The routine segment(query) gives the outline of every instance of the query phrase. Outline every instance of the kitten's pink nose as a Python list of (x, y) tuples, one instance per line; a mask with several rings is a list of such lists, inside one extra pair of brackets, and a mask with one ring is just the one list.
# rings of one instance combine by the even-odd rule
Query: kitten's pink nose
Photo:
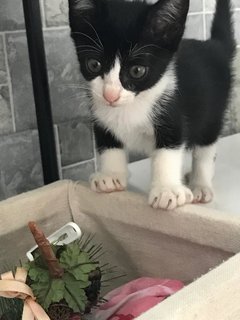
[(103, 96), (105, 100), (111, 104), (113, 104), (113, 103), (118, 101), (120, 98), (120, 90), (111, 88), (110, 90), (110, 88), (106, 88), (103, 93)]

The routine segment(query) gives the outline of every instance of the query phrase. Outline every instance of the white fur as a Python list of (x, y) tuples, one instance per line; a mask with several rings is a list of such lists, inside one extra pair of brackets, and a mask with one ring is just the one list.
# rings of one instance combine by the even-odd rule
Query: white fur
[[(175, 89), (176, 83), (175, 73), (173, 64), (170, 64), (164, 75), (155, 86), (142, 92), (136, 96), (134, 93), (123, 88), (119, 79), (120, 66), (119, 59), (116, 59), (114, 67), (103, 79), (100, 76), (91, 82), (91, 86), (94, 100), (93, 111), (96, 119), (114, 134), (119, 140), (123, 142), (126, 149), (137, 152), (143, 152), (149, 155), (152, 153), (155, 147), (154, 135), (154, 131), (151, 118), (155, 104), (164, 94), (172, 94)], [(103, 97), (103, 91), (106, 86), (116, 89), (116, 86), (120, 91), (120, 99), (112, 107), (107, 104)]]
[(191, 202), (193, 198), (191, 191), (182, 184), (182, 165), (183, 159), (184, 147), (177, 149), (164, 149), (158, 150), (154, 153), (153, 157), (152, 166), (152, 187), (149, 198), (149, 203), (152, 207), (166, 209), (171, 210), (177, 207)]
[(100, 157), (101, 168), (101, 172), (92, 175), (90, 179), (91, 185), (92, 190), (99, 192), (108, 192), (121, 191), (125, 189), (127, 185), (127, 160), (126, 155), (124, 151), (120, 149), (110, 149), (103, 152)]
[(107, 173), (107, 174), (112, 172), (125, 173), (127, 172), (127, 160), (125, 152), (121, 149), (110, 149), (103, 152), (100, 157), (101, 166), (101, 170), (103, 173)]
[(212, 182), (214, 174), (215, 168), (216, 144), (205, 147), (196, 147), (193, 152), (193, 161), (192, 172), (190, 176), (190, 186), (193, 191), (194, 197), (195, 202), (210, 202), (213, 197)]
[(182, 183), (182, 169), (183, 161), (184, 147), (177, 149), (162, 149), (155, 151), (153, 156), (152, 163), (152, 182), (153, 186), (158, 185), (170, 186), (173, 185), (178, 185)]
[(117, 87), (122, 90), (123, 89), (119, 78), (120, 69), (121, 69), (119, 58), (116, 58), (115, 62), (113, 67), (108, 74), (105, 75), (104, 80), (104, 86), (108, 85), (113, 87), (113, 88)]

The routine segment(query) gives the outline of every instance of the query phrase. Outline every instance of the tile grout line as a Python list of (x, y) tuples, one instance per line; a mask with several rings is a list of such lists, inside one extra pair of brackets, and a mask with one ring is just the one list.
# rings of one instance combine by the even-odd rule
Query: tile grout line
[(7, 48), (6, 41), (6, 35), (4, 35), (3, 38), (3, 49), (5, 57), (5, 61), (7, 76), (8, 83), (9, 95), (10, 104), (12, 119), (13, 132), (15, 133), (16, 131), (15, 111), (14, 106), (13, 95), (12, 82), (11, 78), (9, 65), (8, 60)]
[(67, 166), (62, 166), (62, 169), (65, 170), (74, 168), (80, 165), (82, 165), (90, 162), (95, 160), (95, 158), (91, 158), (91, 159), (86, 160), (74, 163), (75, 164), (65, 165)]
[[(66, 30), (70, 30), (70, 29), (68, 25), (63, 25), (59, 26), (53, 26), (51, 27), (43, 26), (43, 31), (51, 31)], [(0, 35), (9, 34), (13, 34), (24, 33), (27, 31), (24, 29), (20, 29), (18, 30), (10, 30), (0, 31)]]
[(25, 32), (25, 29), (20, 29), (18, 30), (8, 30), (2, 31), (1, 30), (0, 35), (9, 34), (15, 34), (16, 32), (16, 34)]
[(67, 25), (63, 25), (61, 26), (46, 27), (43, 28), (43, 31), (56, 31), (61, 30), (59, 31), (64, 30), (70, 30), (69, 26)]
[[(215, 13), (215, 10), (206, 10), (206, 0), (201, 0), (203, 1), (203, 5), (204, 7), (202, 11), (190, 12), (187, 14), (190, 16), (205, 14), (211, 14), (211, 15)], [(240, 8), (233, 8), (232, 12), (240, 12)]]

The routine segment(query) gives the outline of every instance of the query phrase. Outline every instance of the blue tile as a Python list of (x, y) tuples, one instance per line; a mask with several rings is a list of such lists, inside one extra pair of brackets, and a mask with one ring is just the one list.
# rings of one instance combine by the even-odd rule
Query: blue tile
[(32, 82), (29, 63), (27, 44), (25, 32), (21, 32), (13, 34), (6, 35), (8, 57), (10, 73), (12, 82), (13, 100), (15, 111), (15, 115), (16, 127), (17, 131), (22, 131), (28, 129), (36, 128), (36, 123), (35, 106), (33, 97)]
[(12, 117), (11, 108), (10, 104), (9, 91), (7, 86), (0, 86), (0, 135), (1, 135), (13, 132), (13, 126)]
[(6, 84), (7, 82), (7, 77), (5, 61), (5, 55), (4, 48), (3, 37), (4, 36), (0, 35), (0, 84)]
[(0, 199), (4, 199), (36, 188), (43, 185), (42, 170), (40, 156), (38, 135), (36, 131), (27, 131), (25, 132), (0, 137), (0, 161), (1, 165), (0, 176)]
[(59, 136), (61, 157), (62, 166), (66, 166), (94, 158), (93, 145), (93, 136), (91, 124), (87, 121), (83, 121), (82, 119), (78, 119), (65, 123), (63, 123), (58, 125)]
[(54, 26), (58, 26), (67, 25), (68, 23), (68, 1), (66, 0), (44, 0), (44, 5), (46, 21), (46, 25), (51, 27)]
[(1, 8), (0, 13), (0, 31), (25, 29), (24, 28), (24, 17), (23, 12), (22, 1), (20, 0), (1, 0), (1, 5), (0, 3)]
[(95, 165), (94, 160), (90, 160), (92, 161), (85, 162), (68, 168), (63, 168), (62, 172), (63, 174), (63, 178), (65, 179), (69, 179), (75, 181), (89, 181), (90, 175), (95, 172)]
[(69, 35), (69, 29), (65, 29), (63, 30), (49, 31), (45, 32), (45, 46), (48, 65), (49, 82), (50, 84), (52, 105), (54, 122), (58, 123), (77, 118), (78, 117), (89, 115), (89, 106), (90, 104), (86, 94), (86, 90), (82, 89), (87, 86), (80, 73), (79, 63), (78, 63), (74, 47)]

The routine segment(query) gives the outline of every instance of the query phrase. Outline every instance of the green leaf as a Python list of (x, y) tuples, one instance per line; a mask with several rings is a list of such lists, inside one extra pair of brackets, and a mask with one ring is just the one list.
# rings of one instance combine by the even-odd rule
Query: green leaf
[(29, 268), (28, 275), (34, 282), (49, 282), (49, 274), (48, 270), (39, 267), (33, 266)]
[(88, 274), (83, 273), (80, 267), (76, 267), (78, 268), (70, 269), (67, 271), (72, 274), (76, 280), (86, 282), (88, 281)]
[(81, 264), (84, 264), (90, 262), (89, 256), (86, 252), (82, 252), (77, 243), (73, 243), (68, 245), (67, 245), (65, 250), (62, 252), (59, 260), (63, 268), (64, 267), (66, 269), (70, 269), (75, 267)]
[(81, 251), (80, 256), (78, 258), (78, 264), (80, 264), (91, 263), (88, 253)]
[(70, 286), (71, 286), (72, 283), (77, 283), (78, 287), (78, 288), (83, 289), (87, 288), (91, 283), (90, 281), (86, 281), (76, 280), (76, 278), (72, 275), (69, 273), (65, 273), (63, 277), (63, 279), (65, 283), (66, 284)]
[(84, 312), (85, 310), (87, 299), (86, 295), (84, 290), (79, 288), (76, 282), (70, 285), (66, 284), (66, 289), (74, 302), (75, 303), (77, 304), (80, 311)]
[(51, 282), (45, 283), (35, 283), (31, 285), (31, 287), (36, 297), (38, 302), (42, 305), (45, 310), (47, 310), (52, 303), (61, 301), (63, 299), (64, 295), (64, 291), (65, 287), (64, 282), (62, 279), (53, 279), (49, 281)]
[(44, 303), (46, 296), (47, 295), (51, 285), (50, 281), (49, 283), (36, 283), (38, 282), (31, 284), (31, 289), (32, 289), (34, 294), (37, 299), (37, 302), (44, 307)]
[(64, 298), (68, 305), (73, 311), (77, 313), (78, 311), (79, 313), (80, 309), (78, 305), (74, 300), (69, 292), (65, 289), (64, 296)]
[(80, 254), (80, 250), (79, 246), (75, 243), (72, 243), (67, 246), (64, 252), (62, 252), (59, 260), (61, 264), (64, 268), (70, 268), (76, 266), (78, 263), (78, 258)]
[(44, 308), (48, 309), (51, 303), (58, 302), (63, 299), (64, 295), (64, 287), (65, 289), (64, 281), (61, 279), (54, 279), (51, 281), (51, 285), (47, 295), (44, 302)]
[(90, 264), (85, 264), (80, 266), (81, 271), (86, 274), (88, 274), (96, 269), (96, 264), (94, 264), (88, 263)]

